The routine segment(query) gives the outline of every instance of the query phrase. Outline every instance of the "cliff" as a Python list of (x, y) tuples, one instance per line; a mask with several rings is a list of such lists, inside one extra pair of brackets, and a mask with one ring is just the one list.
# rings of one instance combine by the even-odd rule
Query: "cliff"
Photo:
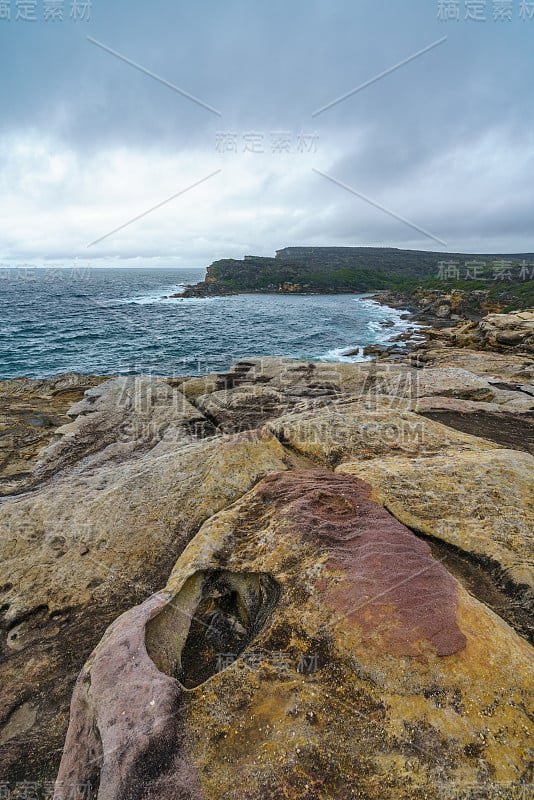
[(307, 292), (312, 293), (363, 292), (383, 289), (414, 290), (420, 282), (429, 282), (450, 288), (464, 284), (473, 289), (487, 288), (521, 297), (528, 295), (527, 304), (532, 304), (534, 296), (534, 254), (487, 254), (481, 255), (364, 247), (289, 247), (277, 251), (275, 258), (245, 256), (242, 260), (224, 259), (213, 262), (208, 268), (205, 280), (187, 290), (184, 296), (193, 297), (230, 294), (242, 292)]

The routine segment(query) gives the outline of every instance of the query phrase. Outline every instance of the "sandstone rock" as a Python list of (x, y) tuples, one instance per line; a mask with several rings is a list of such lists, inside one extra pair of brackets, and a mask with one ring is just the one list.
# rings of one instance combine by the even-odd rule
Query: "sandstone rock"
[(518, 345), (522, 343), (525, 337), (524, 331), (519, 330), (505, 330), (495, 332), (495, 339), (497, 343), (511, 346)]
[(106, 379), (72, 374), (64, 374), (48, 380), (19, 379), (0, 381), (0, 496), (23, 490), (38, 460), (39, 452), (52, 441), (56, 429), (69, 421), (66, 412), (72, 403), (81, 399), (84, 391), (99, 384)]
[(417, 408), (413, 401), (419, 398), (442, 396), (485, 402), (492, 401), (509, 406), (510, 410), (526, 411), (534, 408), (534, 397), (520, 391), (506, 391), (497, 387), (487, 379), (462, 368), (449, 367), (414, 369), (404, 364), (383, 363), (379, 362), (352, 364), (311, 364), (289, 360), (260, 359), (231, 374), (239, 377), (239, 384), (233, 388), (194, 397), (194, 402), (198, 409), (225, 432), (233, 432), (258, 426), (291, 410), (298, 411), (307, 407), (318, 408), (346, 398), (355, 398), (366, 403), (383, 404), (388, 397), (390, 406), (397, 409), (402, 405), (406, 410)]
[(345, 366), (359, 366), (334, 363), (323, 363), (299, 361), (281, 357), (247, 359), (245, 362), (238, 362), (230, 369), (230, 375), (238, 375), (242, 383), (264, 384), (281, 392), (295, 396), (333, 396), (341, 391)]
[(243, 430), (247, 430), (261, 426), (265, 421), (281, 415), (291, 407), (296, 401), (291, 402), (279, 391), (268, 386), (260, 385), (246, 385), (227, 390), (213, 392), (196, 398), (196, 406), (225, 433), (235, 433)]
[(502, 352), (512, 352), (534, 354), (534, 310), (524, 310), (505, 314), (501, 313), (489, 313), (478, 322), (463, 322), (451, 329), (435, 329), (427, 332), (428, 338), (441, 340), (453, 346)]
[(382, 456), (404, 455), (412, 457), (464, 450), (494, 449), (495, 445), (490, 442), (460, 433), (410, 412), (384, 404), (369, 408), (363, 403), (353, 402), (281, 417), (267, 426), (285, 445), (321, 463), (332, 467), (352, 459), (364, 461)]
[(461, 368), (444, 368), (436, 369), (429, 368), (416, 371), (412, 376), (412, 382), (411, 397), (445, 396), (469, 400), (491, 401), (495, 395), (494, 390), (487, 381)]
[(137, 376), (115, 377), (86, 392), (84, 399), (71, 407), (67, 413), (74, 421), (56, 430), (57, 441), (44, 451), (37, 468), (37, 477), (43, 478), (96, 453), (98, 457), (92, 459), (93, 463), (129, 455), (135, 450), (153, 447), (166, 436), (177, 443), (187, 443), (213, 432), (213, 427), (195, 407), (191, 405), (179, 390), (171, 387), (163, 380)]
[(188, 379), (180, 383), (178, 387), (185, 397), (190, 401), (194, 400), (201, 395), (216, 391), (220, 386), (220, 377), (215, 373), (210, 373), (209, 375)]
[(500, 567), (509, 581), (519, 587), (526, 587), (524, 595), (529, 602), (534, 596), (534, 496), (531, 489), (534, 484), (534, 459), (530, 454), (504, 449), (483, 449), (425, 458), (410, 459), (402, 457), (377, 459), (367, 464), (343, 463), (337, 470), (364, 478), (373, 486), (373, 497), (410, 528), (440, 539), (481, 558), (490, 559)]
[[(498, 353), (485, 352), (481, 362), (470, 352), (442, 348), (450, 359), (445, 369), (409, 364), (315, 364), (287, 359), (250, 359), (237, 363), (228, 374), (188, 380), (114, 378), (69, 410), (73, 416), (27, 481), (31, 491), (0, 503), (0, 629), (0, 728), (2, 780), (51, 780), (66, 729), (68, 698), (77, 673), (111, 621), (116, 621), (87, 664), (74, 698), (72, 724), (82, 736), (70, 736), (64, 762), (72, 771), (89, 770), (103, 798), (140, 799), (296, 797), (440, 798), (439, 791), (470, 781), (482, 791), (526, 779), (526, 740), (522, 706), (528, 702), (527, 662), (533, 652), (504, 619), (523, 634), (531, 570), (530, 463), (527, 456), (427, 419), (414, 412), (450, 404), (473, 415), (493, 413), (499, 420), (525, 418), (532, 358), (511, 356), (508, 370)], [(458, 586), (425, 545), (368, 498), (368, 489), (351, 475), (317, 471), (276, 476), (249, 492), (260, 479), (282, 470), (307, 469), (314, 462), (360, 472), (383, 504), (382, 490), (401, 496), (392, 509), (402, 522), (403, 502), (424, 527), (434, 519), (432, 549), (455, 553), (454, 570), (481, 603)], [(214, 669), (214, 647), (220, 657), (236, 651), (237, 660)], [(478, 557), (484, 581), (464, 578)], [(167, 589), (145, 600), (164, 585), (176, 561)], [(498, 579), (503, 570), (510, 586), (501, 587)], [(237, 436), (228, 432), (257, 427)]]
[(77, 673), (109, 623), (122, 612), (164, 584), (174, 562), (203, 521), (238, 498), (266, 474), (285, 468), (286, 452), (273, 436), (267, 432), (230, 437), (175, 448), (160, 456), (153, 449), (123, 463), (108, 462), (98, 467), (77, 467), (38, 490), (0, 504), (0, 628), (2, 636), (2, 660), (0, 664), (0, 737), (13, 728), (13, 720), (28, 700), (37, 708), (36, 720), (29, 733), (9, 738), (2, 751), (2, 780), (29, 780), (51, 775), (65, 731), (70, 691)]
[(365, 399), (383, 395), (408, 398), (432, 395), (445, 395), (468, 399), (491, 400), (495, 392), (486, 380), (463, 369), (456, 368), (415, 370), (404, 364), (378, 363), (306, 363), (283, 358), (250, 359), (248, 369), (239, 372), (242, 384), (260, 383), (281, 392), (287, 396), (306, 398), (311, 397), (327, 397), (350, 396)]
[(488, 380), (500, 380), (505, 382), (534, 383), (534, 359), (527, 355), (503, 354), (487, 351), (479, 351), (463, 349), (450, 349), (433, 345), (428, 348), (409, 355), (406, 360), (416, 366), (443, 368), (461, 368)]
[(426, 797), (436, 800), (474, 787), (478, 793), (512, 792), (528, 782), (528, 750), (534, 729), (528, 714), (533, 665), (531, 648), (498, 617), (461, 588), (415, 536), (369, 498), (369, 487), (351, 476), (311, 471), (271, 476), (238, 503), (207, 521), (177, 562), (166, 589), (125, 614), (110, 629), (81, 672), (73, 699), (71, 720), (58, 780), (59, 798), (62, 787), (93, 781), (100, 800), (130, 797), (250, 800), (268, 798), (403, 800)]
[(527, 352), (534, 353), (534, 310), (527, 310), (506, 314), (489, 314), (479, 323), (479, 329), (483, 345), (496, 348), (514, 346)]
[[(425, 414), (431, 412), (447, 411), (461, 413), (492, 413), (502, 415), (509, 413), (503, 403), (477, 401), (461, 399), (436, 395), (438, 396), (426, 396), (415, 400), (413, 404), (413, 410), (420, 414)], [(526, 421), (527, 410), (520, 416), (524, 416)]]
[(441, 319), (450, 317), (451, 313), (451, 306), (445, 303), (440, 303), (435, 310), (436, 316)]
[(441, 397), (425, 397), (414, 401), (414, 409), (417, 413), (460, 431), (495, 442), (503, 447), (527, 451), (534, 455), (534, 413), (530, 410), (534, 407), (526, 396), (524, 402), (511, 401), (507, 404), (487, 403)]

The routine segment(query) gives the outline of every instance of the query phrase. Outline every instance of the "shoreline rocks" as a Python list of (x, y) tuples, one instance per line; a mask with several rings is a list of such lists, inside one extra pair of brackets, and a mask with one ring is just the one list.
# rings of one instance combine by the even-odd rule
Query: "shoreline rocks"
[[(534, 729), (527, 713), (534, 671), (534, 563), (532, 559), (534, 458), (527, 450), (534, 423), (534, 359), (528, 351), (460, 348), (439, 337), (397, 359), (344, 363), (308, 362), (276, 357), (243, 359), (224, 374), (169, 380), (140, 377), (90, 379), (82, 399), (83, 379), (57, 378), (48, 383), (25, 381), (5, 387), (6, 419), (17, 420), (23, 399), (37, 415), (61, 386), (75, 393), (47, 431), (39, 464), (26, 457), (26, 439), (12, 441), (10, 463), (26, 462), (25, 473), (0, 503), (0, 760), (5, 781), (54, 781), (65, 742), (57, 792), (74, 782), (92, 782), (92, 800), (122, 800), (128, 790), (141, 800), (194, 799), (289, 797), (310, 800), (364, 796), (372, 800), (441, 799), (440, 791), (513, 792), (529, 782), (528, 750)], [(529, 318), (501, 326), (489, 320), (480, 335), (491, 337)]]
[(463, 319), (467, 320), (478, 321), (489, 313), (500, 313), (513, 302), (514, 297), (507, 294), (500, 300), (491, 299), (489, 290), (441, 289), (420, 288), (410, 292), (383, 290), (374, 295), (374, 299), (381, 304), (396, 308), (409, 309), (416, 319), (433, 324), (438, 327)]
[(482, 291), (466, 292), (454, 291), (449, 294), (439, 291), (425, 291), (421, 290), (413, 295), (406, 295), (388, 291), (381, 292), (373, 297), (375, 301), (393, 308), (408, 308), (414, 321), (426, 323), (426, 327), (419, 329), (418, 334), (424, 336), (427, 342), (419, 343), (412, 336), (411, 348), (425, 349), (429, 340), (439, 340), (445, 344), (452, 346), (508, 353), (534, 353), (534, 309), (523, 309), (501, 313), (502, 304), (488, 302), (488, 292)]
[(23, 378), (0, 381), (0, 497), (17, 491), (26, 484), (39, 459), (40, 451), (50, 444), (60, 426), (71, 422), (67, 412), (70, 407), (84, 397), (84, 392), (104, 382), (106, 378), (73, 374), (63, 374), (51, 379), (35, 380)]

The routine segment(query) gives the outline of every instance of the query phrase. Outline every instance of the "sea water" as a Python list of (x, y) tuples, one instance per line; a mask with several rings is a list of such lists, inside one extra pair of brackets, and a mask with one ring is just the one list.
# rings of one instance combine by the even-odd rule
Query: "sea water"
[[(361, 359), (364, 345), (386, 342), (415, 324), (401, 319), (402, 312), (382, 306), (362, 294), (315, 295), (248, 294), (204, 299), (177, 299), (169, 296), (204, 277), (205, 269), (149, 268), (119, 269), (25, 268), (2, 268), (0, 272), (0, 378), (27, 377), (48, 377), (65, 372), (105, 375), (111, 374), (196, 375), (225, 370), (238, 358), (273, 355), (320, 361), (353, 361)], [(359, 353), (350, 357), (344, 354), (359, 348)]]

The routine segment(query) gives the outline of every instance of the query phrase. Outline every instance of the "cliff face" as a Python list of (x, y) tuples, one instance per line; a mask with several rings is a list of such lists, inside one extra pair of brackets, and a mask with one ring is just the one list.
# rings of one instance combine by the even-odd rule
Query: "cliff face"
[[(514, 276), (503, 278), (504, 284), (509, 283), (520, 274), (521, 264), (534, 264), (534, 254), (496, 255), (481, 255), (403, 250), (392, 248), (344, 247), (289, 247), (277, 251), (275, 259), (248, 255), (241, 260), (224, 259), (213, 262), (208, 269), (206, 279), (188, 290), (185, 296), (201, 296), (239, 292), (359, 292), (397, 287), (400, 282), (438, 280), (444, 271), (443, 263), (463, 265), (449, 268), (453, 275), (467, 273), (468, 265), (477, 262), (477, 278), (495, 283), (496, 265), (508, 260), (513, 266)], [(523, 271), (524, 279), (531, 274)]]

